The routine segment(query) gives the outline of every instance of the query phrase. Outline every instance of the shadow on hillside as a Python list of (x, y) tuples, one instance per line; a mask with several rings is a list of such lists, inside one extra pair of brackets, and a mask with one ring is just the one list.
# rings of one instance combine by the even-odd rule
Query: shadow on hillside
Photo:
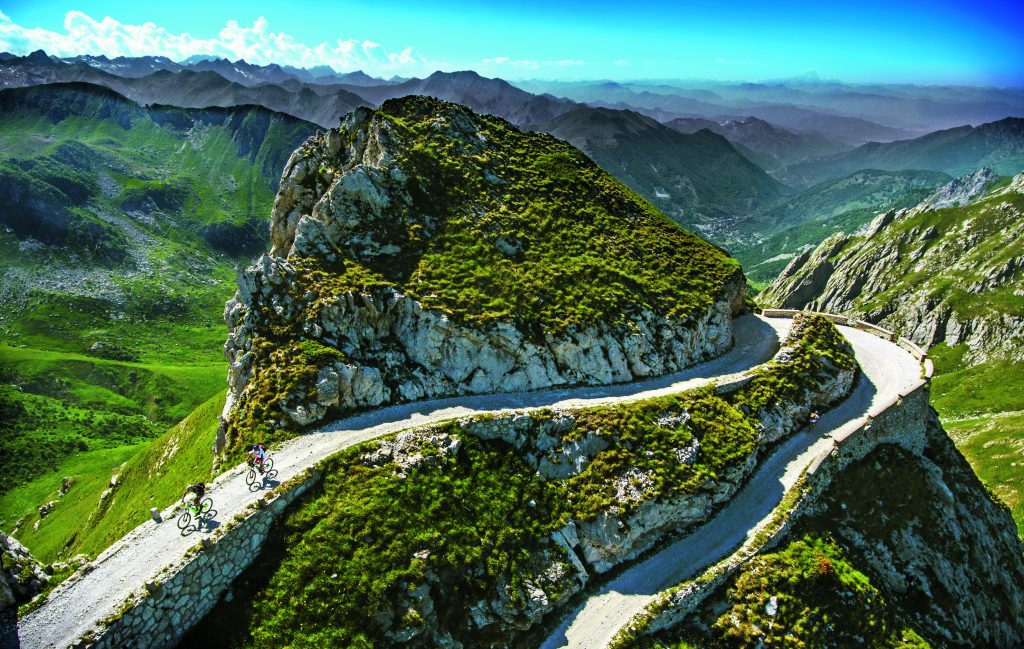
[(0, 613), (0, 649), (16, 649), (21, 646), (17, 630), (17, 614), (15, 606), (11, 606)]

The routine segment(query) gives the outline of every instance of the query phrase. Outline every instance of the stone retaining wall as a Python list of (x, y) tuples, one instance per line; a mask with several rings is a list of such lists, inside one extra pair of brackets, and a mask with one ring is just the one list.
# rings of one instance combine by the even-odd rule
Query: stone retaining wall
[[(872, 409), (856, 428), (834, 438), (833, 447), (820, 455), (810, 464), (801, 479), (793, 489), (801, 492), (793, 507), (786, 506), (786, 495), (772, 518), (751, 541), (699, 576), (672, 589), (656, 600), (623, 628), (611, 643), (612, 647), (624, 646), (628, 637), (645, 636), (675, 627), (700, 606), (706, 598), (724, 584), (750, 559), (760, 553), (773, 548), (782, 540), (798, 519), (815, 512), (821, 496), (838, 473), (882, 444), (896, 444), (916, 454), (922, 453), (926, 442), (926, 424), (930, 401), (930, 383), (934, 367), (922, 348), (890, 331), (868, 323), (823, 313), (813, 313), (825, 317), (836, 324), (851, 326), (897, 343), (922, 363), (922, 378), (896, 398)], [(764, 309), (761, 314), (766, 317), (792, 317), (804, 312), (786, 309)]]
[(203, 618), (213, 607), (234, 581), (258, 556), (272, 524), (291, 503), (319, 481), (321, 476), (316, 470), (309, 470), (266, 494), (209, 536), (205, 537), (176, 564), (167, 569), (124, 603), (120, 613), (101, 622), (101, 627), (86, 635), (74, 646), (107, 649), (125, 647), (158, 649), (174, 647), (195, 622)]

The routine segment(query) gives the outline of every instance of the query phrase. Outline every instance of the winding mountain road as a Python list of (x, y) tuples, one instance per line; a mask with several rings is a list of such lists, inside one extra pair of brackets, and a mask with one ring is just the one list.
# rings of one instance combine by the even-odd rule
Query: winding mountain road
[[(873, 401), (892, 396), (919, 375), (919, 367), (913, 357), (895, 345), (854, 329), (840, 328), (852, 342), (864, 374), (852, 398), (822, 418), (814, 429), (796, 434), (772, 455), (753, 477), (751, 482), (722, 513), (694, 534), (631, 568), (578, 610), (548, 640), (546, 646), (597, 647), (659, 590), (680, 580), (728, 553), (775, 504), (821, 443), (830, 444), (826, 438), (855, 423)], [(690, 389), (750, 368), (771, 358), (788, 331), (791, 320), (744, 316), (735, 321), (736, 344), (731, 351), (717, 358), (668, 376), (621, 385), (552, 389), (528, 393), (467, 396), (402, 404), (346, 418), (287, 442), (274, 452), (276, 480), (283, 482), (339, 450), (392, 432), (463, 416), (513, 409), (553, 407), (564, 408), (632, 401)], [(216, 514), (207, 528), (185, 537), (172, 521), (143, 523), (97, 559), (95, 568), (84, 577), (56, 588), (45, 604), (18, 622), (17, 637), (0, 638), (0, 645), (11, 644), (29, 649), (68, 646), (102, 619), (117, 612), (125, 598), (179, 559), (206, 534), (245, 508), (257, 497), (244, 482), (245, 465), (239, 465), (217, 479), (208, 493), (215, 503)]]
[(768, 522), (774, 509), (812, 461), (833, 448), (832, 438), (855, 430), (873, 407), (889, 403), (920, 378), (921, 366), (917, 359), (897, 345), (860, 330), (847, 327), (838, 327), (853, 346), (862, 371), (848, 399), (823, 415), (817, 423), (790, 436), (765, 459), (751, 478), (720, 512), (693, 532), (627, 569), (569, 614), (541, 645), (542, 649), (604, 647), (621, 627), (665, 589), (696, 576), (730, 554)]

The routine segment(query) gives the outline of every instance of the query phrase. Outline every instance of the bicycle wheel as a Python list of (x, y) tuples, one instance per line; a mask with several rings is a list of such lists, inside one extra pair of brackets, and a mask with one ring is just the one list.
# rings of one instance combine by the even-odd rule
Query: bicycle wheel
[(263, 464), (263, 473), (265, 474), (269, 473), (273, 468), (273, 459), (268, 457)]
[(213, 509), (213, 503), (211, 498), (207, 497), (202, 500), (200, 504), (200, 512), (199, 516), (203, 516)]
[(246, 484), (250, 486), (255, 482), (256, 478), (256, 472), (255, 468), (250, 467), (246, 475)]
[(192, 514), (187, 510), (181, 514), (177, 521), (178, 528), (184, 530), (191, 524), (192, 520)]

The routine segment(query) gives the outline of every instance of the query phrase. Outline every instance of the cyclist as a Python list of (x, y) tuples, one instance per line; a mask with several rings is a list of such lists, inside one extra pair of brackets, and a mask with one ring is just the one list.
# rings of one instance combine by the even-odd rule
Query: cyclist
[(188, 485), (183, 496), (183, 500), (190, 492), (194, 494), (193, 501), (197, 511), (202, 511), (201, 501), (205, 493), (206, 488), (204, 482), (198, 482), (193, 484)]
[(812, 425), (816, 423), (819, 419), (820, 417), (819, 413), (815, 411), (811, 413), (810, 418), (810, 422)]
[(266, 448), (262, 443), (250, 445), (248, 450), (249, 452), (246, 458), (248, 462), (257, 464), (262, 472), (264, 463), (267, 457)]

